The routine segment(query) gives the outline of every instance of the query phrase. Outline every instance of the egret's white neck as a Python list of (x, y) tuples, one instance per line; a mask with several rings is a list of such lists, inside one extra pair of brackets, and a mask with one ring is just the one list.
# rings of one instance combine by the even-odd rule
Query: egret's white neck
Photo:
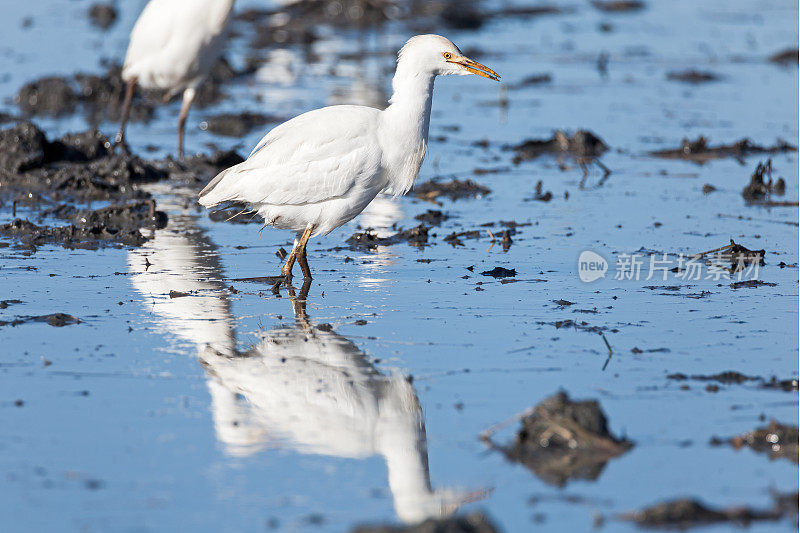
[(390, 105), (385, 111), (385, 120), (390, 121), (393, 128), (399, 128), (398, 133), (412, 134), (416, 138), (427, 141), (429, 126), (435, 74), (425, 73), (413, 70), (412, 66), (401, 60), (398, 64), (396, 72), (392, 82), (393, 94), (389, 101)]
[(383, 111), (381, 119), (384, 154), (391, 163), (392, 171), (388, 177), (390, 181), (387, 191), (394, 195), (405, 194), (412, 186), (419, 172), (427, 146), (435, 74), (416, 71), (401, 59), (398, 63), (397, 70), (393, 80), (393, 94), (389, 102), (389, 106)]

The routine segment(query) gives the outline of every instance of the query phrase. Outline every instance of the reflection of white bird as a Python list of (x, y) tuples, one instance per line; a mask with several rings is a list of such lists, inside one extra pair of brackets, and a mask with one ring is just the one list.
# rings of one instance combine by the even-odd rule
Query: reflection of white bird
[[(133, 286), (145, 297), (157, 320), (168, 330), (196, 346), (199, 360), (208, 374), (208, 386), (212, 399), (212, 411), (217, 437), (231, 456), (248, 456), (271, 446), (287, 445), (301, 453), (361, 459), (378, 454), (386, 459), (389, 485), (398, 517), (407, 523), (452, 514), (463, 503), (481, 497), (485, 494), (431, 488), (423, 413), (412, 384), (399, 374), (383, 375), (372, 366), (366, 356), (353, 342), (328, 329), (315, 328), (305, 315), (304, 294), (293, 301), (297, 325), (261, 332), (262, 340), (246, 352), (237, 352), (231, 311), (215, 248), (202, 232), (193, 227), (189, 216), (172, 217), (168, 229), (157, 231), (154, 238), (128, 256)], [(186, 296), (170, 297), (170, 290), (178, 290)]]
[(136, 22), (130, 36), (130, 41), (123, 66), (122, 77), (127, 84), (120, 130), (115, 140), (122, 144), (134, 89), (137, 84), (146, 89), (161, 89), (169, 91), (166, 98), (183, 91), (183, 97), (178, 126), (178, 156), (183, 157), (183, 141), (185, 121), (199, 86), (219, 58), (225, 41), (227, 27), (235, 0), (150, 0)]
[(383, 111), (369, 107), (348, 105), (327, 107), (303, 114), (273, 129), (258, 144), (246, 161), (223, 171), (200, 192), (200, 203), (208, 208), (227, 202), (244, 203), (264, 218), (265, 224), (298, 232), (298, 238), (282, 269), (281, 276), (289, 281), (294, 261), (299, 261), (305, 279), (312, 278), (306, 257), (306, 243), (312, 235), (326, 234), (355, 217), (382, 191), (396, 195), (405, 194), (411, 187), (418, 174), (426, 151), (434, 79), (437, 75), (474, 74), (496, 80), (500, 77), (489, 68), (465, 57), (452, 42), (435, 34), (412, 37), (399, 52), (390, 105)]

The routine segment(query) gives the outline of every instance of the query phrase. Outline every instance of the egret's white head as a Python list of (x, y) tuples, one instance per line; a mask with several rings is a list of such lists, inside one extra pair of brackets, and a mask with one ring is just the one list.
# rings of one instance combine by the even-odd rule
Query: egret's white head
[(398, 54), (398, 69), (402, 66), (419, 73), (438, 75), (467, 75), (474, 74), (494, 80), (499, 81), (500, 77), (495, 71), (463, 55), (459, 48), (447, 38), (437, 35), (430, 34), (415, 36), (408, 40)]

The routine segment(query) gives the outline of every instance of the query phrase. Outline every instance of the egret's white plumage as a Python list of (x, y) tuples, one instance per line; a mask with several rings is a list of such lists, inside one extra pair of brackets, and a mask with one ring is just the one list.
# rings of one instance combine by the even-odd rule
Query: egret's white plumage
[(265, 224), (302, 233), (281, 272), (288, 278), (295, 259), (299, 260), (305, 276), (310, 277), (305, 257), (305, 244), (310, 236), (326, 234), (355, 217), (382, 191), (397, 196), (409, 191), (417, 177), (426, 152), (434, 81), (436, 75), (475, 74), (498, 80), (498, 75), (487, 67), (465, 57), (452, 41), (437, 35), (422, 35), (411, 38), (399, 52), (390, 105), (384, 110), (362, 106), (344, 105), (326, 107), (303, 114), (273, 129), (260, 141), (247, 160), (220, 173), (200, 193), (200, 203), (209, 208), (228, 202), (244, 203), (264, 217)]
[(224, 46), (228, 25), (235, 0), (150, 0), (137, 20), (132, 31), (122, 71), (122, 78), (128, 85), (122, 123), (118, 139), (122, 141), (134, 85), (144, 88), (166, 90), (169, 97), (183, 91), (183, 101), (179, 123), (179, 152), (182, 152), (183, 125), (197, 89), (219, 58)]

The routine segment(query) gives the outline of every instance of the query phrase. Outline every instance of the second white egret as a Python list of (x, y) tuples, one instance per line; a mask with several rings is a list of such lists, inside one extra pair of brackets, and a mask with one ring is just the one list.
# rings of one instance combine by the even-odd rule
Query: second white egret
[(178, 156), (182, 158), (185, 122), (198, 88), (221, 55), (225, 41), (226, 32), (235, 0), (150, 0), (138, 18), (130, 35), (130, 41), (123, 66), (122, 77), (126, 84), (126, 89), (120, 129), (116, 137), (116, 143), (123, 143), (126, 124), (135, 87), (167, 90), (166, 99), (182, 91), (183, 95), (178, 127)]
[(264, 224), (297, 232), (294, 246), (281, 271), (281, 277), (290, 282), (293, 263), (298, 261), (305, 278), (310, 279), (311, 273), (306, 256), (306, 246), (310, 236), (323, 235), (353, 219), (382, 191), (397, 196), (409, 191), (417, 177), (426, 152), (434, 81), (437, 75), (477, 75), (499, 81), (499, 75), (488, 67), (464, 56), (457, 46), (447, 39), (437, 35), (421, 35), (410, 38), (399, 52), (390, 104), (385, 110), (353, 105), (330, 106), (305, 113), (274, 128), (258, 144), (245, 161), (220, 173), (200, 193), (199, 203), (210, 208), (229, 202), (244, 204), (264, 218)]

